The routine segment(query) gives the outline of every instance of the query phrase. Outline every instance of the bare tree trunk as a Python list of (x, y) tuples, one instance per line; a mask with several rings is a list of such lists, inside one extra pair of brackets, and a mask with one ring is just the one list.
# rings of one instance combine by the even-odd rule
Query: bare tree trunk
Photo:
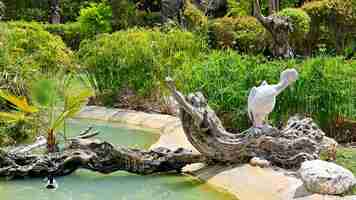
[(2, 19), (5, 14), (5, 5), (1, 0), (0, 3), (0, 20), (2, 20)]
[(49, 0), (49, 23), (54, 24), (56, 24), (60, 23), (60, 5), (59, 0)]
[(259, 4), (259, 0), (255, 0), (255, 6), (254, 4), (255, 11), (255, 13), (254, 11), (256, 17), (261, 23), (272, 35), (273, 43), (272, 52), (274, 56), (274, 57), (289, 58), (293, 57), (293, 51), (289, 43), (289, 33), (290, 33), (292, 29), (292, 25), (288, 22), (288, 18), (280, 16), (274, 15), (275, 14), (267, 16), (269, 17), (264, 17), (262, 14), (261, 9)]
[(269, 7), (268, 5), (269, 15), (271, 15), (277, 13), (279, 10), (279, 0), (269, 0)]
[(162, 0), (161, 3), (161, 14), (162, 20), (164, 23), (169, 21), (170, 20), (177, 21), (179, 25), (184, 26), (184, 17), (183, 15), (185, 4), (184, 0)]
[(119, 20), (120, 16), (120, 1), (122, 0), (111, 0), (110, 3), (111, 1), (112, 13), (112, 30), (115, 31), (120, 29), (120, 27), (121, 29)]
[(227, 12), (228, 7), (227, 2), (227, 0), (208, 0), (208, 5), (205, 12), (205, 15), (212, 18), (221, 17), (225, 16)]

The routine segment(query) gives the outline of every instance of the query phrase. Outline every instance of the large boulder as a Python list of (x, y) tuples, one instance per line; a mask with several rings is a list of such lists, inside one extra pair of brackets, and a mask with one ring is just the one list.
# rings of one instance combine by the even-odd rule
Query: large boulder
[(311, 192), (323, 194), (331, 194), (333, 195), (338, 194), (342, 194), (350, 190), (354, 186), (356, 185), (356, 181), (354, 176), (352, 172), (338, 165), (333, 163), (320, 160), (309, 161), (303, 162), (299, 170), (299, 174), (307, 190)]

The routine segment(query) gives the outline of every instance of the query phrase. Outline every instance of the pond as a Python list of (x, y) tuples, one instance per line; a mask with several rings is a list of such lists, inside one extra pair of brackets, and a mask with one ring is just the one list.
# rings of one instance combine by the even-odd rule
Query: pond
[[(4, 181), (0, 182), (0, 200), (95, 200), (97, 199), (108, 200), (202, 200), (236, 200), (235, 197), (223, 191), (220, 191), (189, 176), (168, 174), (166, 175), (157, 175), (141, 176), (132, 174), (125, 172), (116, 172), (108, 175), (104, 175), (86, 170), (79, 170), (71, 175), (63, 177), (56, 178), (59, 185), (58, 190), (49, 190), (44, 188), (45, 182), (41, 179), (31, 179)], [(67, 126), (67, 131), (68, 135), (75, 135), (89, 125), (94, 126), (96, 130), (100, 131), (99, 137), (112, 143), (124, 146), (143, 148), (147, 148), (159, 139), (159, 134), (151, 130), (147, 130), (134, 127), (129, 127), (119, 124), (82, 120), (70, 120)]]

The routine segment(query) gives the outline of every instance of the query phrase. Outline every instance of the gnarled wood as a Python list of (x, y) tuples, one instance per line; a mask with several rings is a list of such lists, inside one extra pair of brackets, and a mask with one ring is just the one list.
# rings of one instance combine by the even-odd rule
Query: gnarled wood
[(259, 4), (259, 0), (255, 0), (255, 12), (254, 12), (256, 17), (266, 29), (270, 32), (272, 36), (273, 42), (272, 52), (274, 57), (290, 58), (293, 57), (293, 51), (289, 43), (289, 34), (292, 30), (292, 26), (287, 17), (280, 16), (273, 14), (266, 17), (262, 15), (261, 9)]
[(191, 94), (186, 97), (177, 91), (172, 80), (167, 78), (167, 84), (173, 95), (181, 107), (180, 111), (180, 115), (185, 135), (195, 148), (209, 159), (213, 161), (234, 163), (239, 162), (245, 162), (254, 157), (260, 157), (268, 160), (274, 164), (287, 168), (298, 167), (303, 161), (317, 159), (319, 156), (321, 144), (324, 134), (310, 118), (301, 119), (297, 118), (290, 119), (286, 127), (281, 130), (271, 127), (266, 127), (262, 129), (252, 128), (241, 134), (235, 134), (227, 132), (224, 128), (221, 122), (215, 113), (209, 106), (203, 95), (199, 92)]
[(50, 154), (14, 154), (1, 150), (0, 153), (0, 177), (14, 178), (29, 177), (44, 177), (51, 173), (53, 176), (62, 176), (70, 174), (76, 170), (82, 168), (106, 174), (120, 170), (138, 174), (149, 174), (157, 172), (163, 172), (176, 171), (180, 172), (183, 167), (188, 164), (205, 161), (205, 157), (201, 155), (191, 153), (191, 151), (181, 148), (174, 151), (161, 147), (148, 151), (129, 148), (115, 147), (112, 144), (95, 139), (87, 139), (75, 138), (70, 141), (69, 145), (61, 152)]
[[(76, 137), (69, 139), (68, 144), (63, 150), (57, 153), (43, 154), (32, 154), (27, 151), (28, 147), (15, 151), (5, 151), (0, 149), (0, 177), (14, 178), (21, 177), (44, 177), (50, 175), (61, 176), (70, 174), (79, 168), (83, 168), (105, 174), (121, 170), (144, 175), (158, 172), (181, 171), (186, 164), (205, 162), (209, 164), (214, 162), (231, 163), (244, 163), (255, 157), (266, 159), (273, 164), (287, 168), (299, 167), (302, 162), (319, 158), (320, 151), (323, 144), (324, 134), (310, 118), (291, 118), (282, 130), (271, 127), (266, 127), (262, 129), (250, 128), (244, 133), (234, 134), (225, 130), (220, 120), (208, 104), (202, 93), (198, 92), (185, 96), (178, 91), (171, 79), (167, 79), (167, 85), (180, 106), (180, 116), (186, 137), (201, 154), (195, 154), (188, 150), (181, 148), (173, 151), (164, 147), (160, 147), (149, 151), (130, 148), (116, 147), (108, 142), (104, 142), (94, 138), (98, 133), (89, 128)], [(29, 147), (37, 147), (37, 144)]]

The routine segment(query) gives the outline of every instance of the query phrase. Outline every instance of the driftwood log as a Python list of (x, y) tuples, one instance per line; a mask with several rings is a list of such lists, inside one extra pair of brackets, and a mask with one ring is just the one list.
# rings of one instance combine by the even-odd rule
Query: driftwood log
[(184, 96), (176, 89), (172, 80), (167, 78), (166, 82), (175, 99), (180, 106), (180, 116), (185, 134), (191, 144), (202, 154), (207, 157), (207, 160), (215, 162), (225, 162), (233, 163), (249, 161), (252, 157), (258, 157), (268, 160), (273, 164), (286, 168), (292, 168), (299, 167), (302, 162), (309, 160), (318, 159), (321, 149), (325, 133), (315, 124), (311, 118), (302, 118), (294, 117), (289, 120), (285, 128), (281, 130), (271, 127), (266, 127), (262, 129), (252, 128), (248, 129), (245, 133), (234, 134), (225, 130), (220, 120), (215, 113), (209, 106), (202, 93), (198, 92)]
[(302, 162), (306, 160), (318, 159), (324, 138), (324, 134), (310, 118), (291, 118), (282, 130), (271, 127), (266, 127), (262, 129), (250, 128), (244, 133), (234, 134), (225, 130), (220, 120), (215, 113), (209, 106), (203, 95), (199, 92), (184, 96), (176, 89), (172, 80), (167, 78), (167, 85), (180, 107), (180, 116), (185, 134), (188, 140), (201, 154), (196, 154), (189, 150), (181, 148), (172, 150), (162, 147), (151, 150), (142, 150), (130, 148), (117, 147), (112, 144), (94, 138), (98, 133), (93, 131), (89, 128), (74, 138), (70, 138), (67, 145), (59, 152), (51, 154), (35, 154), (29, 151), (44, 144), (43, 138), (36, 144), (10, 150), (0, 150), (0, 177), (14, 178), (31, 177), (42, 177), (52, 174), (56, 176), (62, 176), (70, 174), (76, 170), (82, 168), (105, 174), (120, 170), (143, 175), (161, 172), (175, 171), (179, 173), (185, 165), (204, 162), (208, 164), (217, 163), (244, 163), (255, 157), (265, 159), (276, 165), (286, 168), (299, 167)]
[(106, 174), (121, 170), (137, 174), (151, 174), (157, 172), (163, 172), (176, 171), (180, 172), (183, 167), (188, 164), (200, 162), (205, 162), (205, 157), (199, 154), (194, 154), (187, 150), (183, 149), (172, 150), (162, 147), (147, 151), (132, 148), (116, 147), (110, 143), (101, 141), (91, 137), (96, 135), (96, 133), (88, 133), (68, 140), (68, 144), (63, 151), (51, 154), (10, 153), (11, 151), (0, 150), (0, 177), (12, 178), (35, 177), (46, 177), (50, 173), (55, 176), (62, 176), (70, 174), (80, 168), (86, 169), (97, 172)]

